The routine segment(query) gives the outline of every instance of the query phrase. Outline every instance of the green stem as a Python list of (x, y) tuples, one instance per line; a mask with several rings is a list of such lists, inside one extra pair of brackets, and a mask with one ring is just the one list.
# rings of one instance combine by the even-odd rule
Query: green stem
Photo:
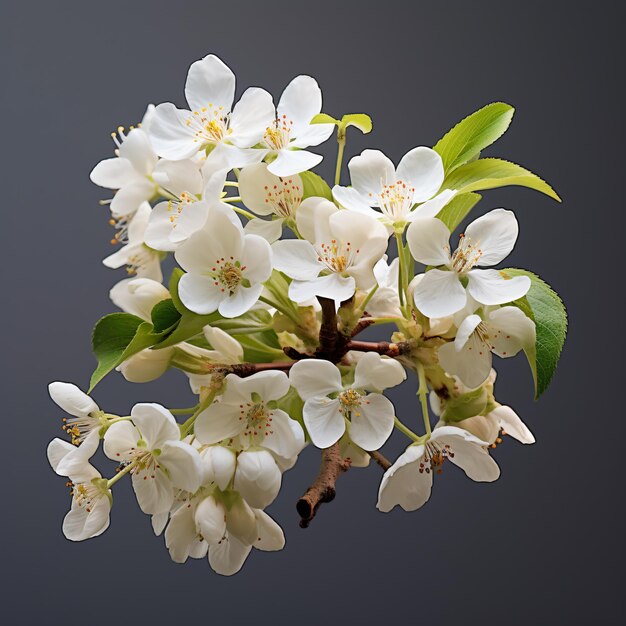
[(362, 304), (361, 304), (360, 308), (361, 314), (366, 310), (366, 307), (369, 302), (376, 292), (378, 290), (379, 286), (377, 283), (369, 292)]
[(259, 296), (259, 301), (263, 302), (268, 305), (276, 309), (280, 312), (287, 317), (297, 325), (300, 326), (300, 320), (290, 311), (286, 308), (282, 306), (278, 303), (264, 296)]
[(419, 441), (420, 437), (406, 426), (396, 417), (394, 417), (394, 424), (397, 429), (408, 437), (414, 441)]
[(108, 480), (107, 485), (107, 489), (111, 489), (112, 486), (124, 476), (130, 472), (136, 466), (136, 460), (127, 465), (112, 478)]
[(429, 413), (427, 396), (428, 394), (428, 390), (426, 378), (423, 364), (418, 361), (417, 364), (417, 369), (419, 384), (418, 394), (420, 398), (423, 420), (427, 435), (430, 436), (431, 432), (431, 427)]
[(210, 392), (207, 396), (198, 406), (194, 413), (180, 426), (181, 432), (181, 440), (188, 435), (196, 420), (200, 413), (210, 406), (218, 393), (221, 389), (220, 385)]
[(228, 180), (224, 182), (224, 186), (235, 187), (239, 187), (239, 183), (234, 181), (228, 181)]
[(195, 405), (194, 407), (183, 408), (173, 409), (169, 409), (170, 413), (174, 415), (179, 415), (190, 414), (194, 413), (197, 409), (199, 405)]
[(404, 311), (404, 298), (405, 270), (405, 260), (403, 250), (403, 241), (401, 232), (396, 231), (395, 236), (398, 252), (399, 265), (398, 280), (398, 289), (400, 304), (401, 307)]
[(256, 216), (250, 212), (244, 209), (234, 205), (231, 208), (236, 212), (243, 215), (250, 220), (255, 219), (256, 219)]
[(345, 130), (338, 129), (337, 142), (338, 140), (338, 147), (337, 160), (335, 174), (335, 185), (340, 185), (341, 171), (344, 151), (346, 142), (346, 137)]
[(231, 197), (226, 197), (222, 199), (223, 202), (228, 203), (233, 203), (242, 201), (240, 196), (229, 196)]

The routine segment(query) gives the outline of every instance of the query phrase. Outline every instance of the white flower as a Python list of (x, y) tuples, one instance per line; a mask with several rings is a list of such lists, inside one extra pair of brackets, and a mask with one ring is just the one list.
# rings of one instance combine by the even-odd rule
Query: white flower
[(480, 415), (472, 417), (456, 422), (455, 426), (466, 430), (475, 436), (495, 447), (496, 442), (500, 442), (499, 434), (502, 430), (502, 435), (509, 435), (521, 443), (526, 444), (531, 444), (535, 442), (535, 437), (511, 407), (502, 405), (499, 405), (486, 415)]
[(179, 563), (185, 562), (189, 557), (200, 558), (208, 553), (209, 565), (220, 575), (231, 576), (240, 570), (253, 547), (265, 551), (275, 551), (283, 548), (285, 543), (283, 531), (270, 516), (258, 509), (252, 508), (235, 493), (235, 500), (228, 508), (219, 497), (210, 495), (180, 508), (173, 514), (165, 534), (166, 545), (173, 560)]
[(71, 484), (72, 501), (70, 510), (66, 515), (63, 521), (63, 532), (67, 539), (74, 541), (82, 541), (102, 534), (108, 527), (112, 498), (105, 479), (101, 475), (87, 460), (85, 454), (80, 462), (73, 462), (70, 467), (66, 464), (67, 458), (77, 450), (84, 452), (83, 446), (76, 448), (71, 444), (55, 438), (48, 447), (48, 457), (54, 471), (58, 474), (69, 477)]
[(303, 414), (305, 424), (312, 442), (319, 448), (328, 448), (339, 440), (346, 430), (346, 420), (350, 420), (350, 437), (355, 444), (367, 451), (376, 450), (384, 444), (393, 430), (395, 412), (392, 403), (381, 393), (384, 389), (398, 385), (406, 378), (405, 370), (397, 361), (383, 358), (375, 352), (363, 354), (356, 366), (353, 383), (347, 387), (342, 383), (340, 370), (334, 365), (326, 360), (302, 360), (293, 365), (290, 372), (290, 380), (304, 401)]
[(271, 95), (262, 89), (253, 87), (246, 90), (237, 104), (232, 108), (235, 89), (235, 75), (217, 56), (208, 55), (190, 66), (185, 87), (185, 96), (191, 110), (180, 110), (168, 102), (157, 106), (150, 124), (150, 134), (156, 153), (167, 159), (176, 160), (188, 158), (207, 148), (214, 148), (207, 159), (224, 159), (230, 167), (241, 167), (252, 162), (258, 162), (263, 156), (263, 150), (245, 150), (262, 141), (266, 128), (273, 122), (274, 108)]
[(300, 175), (280, 177), (273, 174), (268, 170), (268, 164), (260, 163), (242, 168), (239, 178), (239, 190), (243, 203), (256, 214), (264, 216), (273, 215), (276, 219), (269, 220), (255, 219), (249, 221), (245, 228), (246, 233), (257, 234), (273, 243), (281, 236), (283, 224), (285, 220), (291, 221), (295, 218), (296, 212), (302, 201), (303, 191), (303, 184)]
[(273, 403), (287, 394), (290, 386), (288, 377), (281, 371), (264, 371), (242, 379), (232, 373), (225, 377), (226, 389), (219, 402), (215, 402), (202, 412), (196, 419), (194, 431), (199, 441), (206, 444), (217, 443), (224, 440), (237, 438), (237, 443), (243, 447), (261, 447), (267, 449), (280, 459), (288, 460), (298, 454), (304, 445), (304, 435), (299, 424), (280, 409), (273, 407)]
[(269, 148), (265, 153), (277, 156), (268, 166), (269, 171), (279, 177), (290, 176), (308, 170), (320, 163), (323, 157), (305, 150), (308, 146), (316, 146), (328, 139), (334, 130), (334, 124), (311, 124), (311, 120), (322, 111), (322, 94), (317, 82), (310, 76), (300, 75), (293, 79), (284, 90), (277, 107), (275, 117), (265, 130), (263, 142)]
[(273, 502), (279, 492), (282, 479), (282, 474), (273, 456), (269, 451), (261, 449), (256, 450), (251, 449), (242, 451), (238, 454), (233, 486), (252, 507), (263, 509)]
[(78, 467), (82, 467), (98, 448), (100, 428), (106, 423), (102, 419), (104, 414), (90, 397), (73, 384), (61, 382), (53, 382), (48, 387), (50, 396), (54, 402), (72, 417), (63, 419), (63, 429), (71, 438), (71, 444), (60, 439), (53, 439), (48, 448), (48, 457), (53, 468), (61, 475), (68, 476)]
[(219, 202), (223, 189), (227, 173), (226, 169), (221, 169), (215, 172), (210, 173), (204, 186), (201, 178), (197, 187), (173, 186), (167, 189), (175, 198), (157, 204), (152, 211), (145, 237), (146, 243), (154, 249), (164, 251), (174, 251), (186, 240), (205, 225), (209, 214), (210, 207)]
[(136, 404), (131, 411), (132, 423), (125, 421), (112, 424), (104, 435), (104, 452), (110, 459), (120, 462), (135, 464), (132, 474), (132, 482), (139, 505), (143, 512), (150, 514), (157, 514), (169, 511), (174, 500), (174, 487), (193, 493), (201, 484), (202, 466), (199, 454), (191, 445), (180, 441), (180, 429), (170, 412), (159, 404)]
[(137, 316), (146, 321), (150, 321), (152, 309), (158, 302), (170, 298), (169, 291), (160, 282), (147, 278), (131, 278), (122, 280), (111, 289), (109, 295), (112, 302), (121, 309), (126, 312)]
[(160, 263), (162, 258), (158, 252), (148, 247), (145, 243), (145, 234), (152, 209), (148, 203), (144, 201), (139, 208), (128, 226), (128, 236), (127, 243), (120, 249), (103, 260), (103, 264), (107, 267), (115, 269), (125, 265), (129, 274), (152, 279), (161, 282), (162, 276)]
[(488, 378), (492, 365), (492, 352), (503, 358), (515, 356), (521, 349), (534, 346), (536, 332), (534, 323), (518, 307), (506, 306), (487, 313), (484, 320), (477, 314), (468, 315), (460, 324), (454, 341), (441, 346), (438, 351), (439, 361), (442, 367), (448, 374), (458, 376), (462, 383), (470, 388), (476, 388)]
[(176, 260), (187, 273), (180, 279), (179, 294), (184, 306), (197, 313), (207, 314), (218, 310), (222, 316), (231, 318), (242, 315), (256, 303), (263, 289), (263, 282), (269, 278), (272, 272), (271, 249), (267, 241), (256, 235), (246, 235), (232, 210), (228, 206), (216, 205), (211, 208), (207, 226), (193, 235), (175, 252)]
[(377, 283), (379, 287), (369, 301), (366, 307), (367, 312), (371, 315), (377, 317), (401, 317), (402, 313), (400, 309), (400, 304), (398, 292), (399, 259), (395, 258), (391, 263), (387, 264), (387, 259), (383, 256), (374, 266), (373, 270)]
[(274, 267), (293, 279), (289, 288), (289, 297), (297, 303), (303, 303), (316, 296), (323, 296), (339, 302), (349, 299), (355, 292), (356, 288), (365, 289), (371, 288), (375, 283), (373, 268), (385, 252), (388, 236), (384, 227), (378, 221), (366, 216), (356, 216), (353, 212), (339, 210), (333, 203), (323, 198), (312, 197), (302, 201), (296, 216), (297, 227), (304, 240), (282, 240), (273, 244), (274, 258)]
[(379, 490), (377, 508), (386, 513), (397, 505), (407, 511), (418, 509), (428, 501), (431, 492), (434, 473), (441, 473), (444, 462), (448, 460), (462, 469), (470, 479), (480, 482), (491, 482), (498, 479), (500, 472), (499, 467), (487, 452), (487, 443), (475, 437), (463, 429), (450, 426), (445, 426), (435, 429), (429, 439), (423, 443), (411, 444), (406, 450), (384, 474)]
[[(425, 147), (418, 147), (409, 151), (401, 160), (396, 170), (390, 159), (379, 150), (365, 150), (358, 156), (351, 159), (348, 165), (351, 177), (352, 187), (344, 187), (336, 185), (333, 189), (333, 196), (344, 208), (379, 219), (388, 226), (401, 226), (420, 217), (434, 217), (452, 198), (457, 191), (447, 189), (436, 195), (444, 181), (444, 170), (441, 157), (432, 149)], [(419, 203), (419, 207), (412, 208)]]
[[(519, 276), (507, 280), (496, 270), (472, 269), (476, 266), (489, 266), (498, 264), (513, 250), (518, 234), (518, 224), (513, 212), (502, 209), (495, 209), (472, 222), (461, 237), (458, 248), (451, 254), (449, 243), (449, 230), (443, 222), (436, 218), (418, 218), (408, 227), (407, 240), (412, 256), (418, 261), (427, 265), (444, 266), (445, 269), (431, 269), (414, 288), (414, 299), (416, 307), (425, 315), (431, 318), (439, 318), (454, 314), (465, 306), (467, 301), (466, 289), (470, 296), (483, 305), (496, 305), (511, 302), (525, 295), (530, 287), (530, 279), (526, 276)], [(466, 279), (467, 287), (463, 286)]]

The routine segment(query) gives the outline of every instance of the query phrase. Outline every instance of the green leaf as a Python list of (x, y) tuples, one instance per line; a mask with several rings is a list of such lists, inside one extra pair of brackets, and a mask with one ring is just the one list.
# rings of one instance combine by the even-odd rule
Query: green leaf
[(443, 184), (444, 188), (456, 189), (463, 193), (512, 185), (523, 186), (540, 192), (560, 202), (560, 198), (550, 185), (530, 171), (512, 162), (496, 158), (483, 158), (463, 165), (447, 176)]
[(348, 114), (343, 116), (340, 124), (343, 129), (347, 128), (349, 126), (353, 126), (359, 129), (363, 134), (367, 134), (371, 132), (373, 127), (371, 118), (366, 114), (360, 114)]
[(512, 268), (508, 268), (500, 271), (504, 275), (509, 277), (522, 276), (528, 276), (531, 281), (531, 287), (525, 297), (512, 303), (519, 308), (536, 323), (536, 341), (534, 349), (525, 350), (532, 371), (535, 384), (535, 399), (539, 398), (545, 391), (549, 385), (554, 375), (566, 337), (567, 329), (567, 312), (561, 299), (551, 287), (537, 276), (527, 270)]
[(151, 312), (151, 318), (155, 333), (160, 333), (171, 329), (180, 320), (181, 315), (174, 304), (172, 299), (167, 299), (159, 302), (154, 306)]
[(474, 193), (463, 193), (455, 195), (450, 202), (438, 213), (436, 217), (445, 223), (452, 233), (456, 228), (481, 198), (480, 194)]
[(449, 423), (457, 422), (474, 416), (482, 414), (487, 405), (488, 397), (487, 391), (483, 386), (459, 396), (453, 396), (446, 400), (444, 409), (441, 415), (441, 419)]
[(105, 316), (99, 320), (93, 330), (92, 341), (93, 352), (98, 362), (98, 366), (91, 376), (89, 392), (111, 371), (129, 357), (143, 349), (154, 344), (161, 337), (152, 335), (152, 324), (145, 322), (139, 317), (126, 313), (114, 313)]
[(439, 153), (443, 161), (445, 172), (449, 173), (457, 167), (467, 162), (488, 146), (495, 142), (507, 129), (513, 117), (514, 109), (506, 103), (496, 102), (482, 108), (465, 118), (455, 126), (434, 146), (434, 150)]
[(302, 180), (303, 188), (303, 199), (310, 197), (322, 197), (332, 201), (333, 199), (331, 190), (327, 183), (318, 175), (310, 171), (306, 171), (299, 174)]
[(323, 113), (319, 113), (313, 117), (310, 123), (313, 124), (324, 124), (328, 123), (336, 125), (340, 123), (340, 121), (334, 118), (327, 114)]

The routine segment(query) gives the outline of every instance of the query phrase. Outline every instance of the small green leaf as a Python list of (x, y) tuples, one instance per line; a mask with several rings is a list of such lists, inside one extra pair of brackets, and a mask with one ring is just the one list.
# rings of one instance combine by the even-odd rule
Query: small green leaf
[(321, 197), (333, 201), (331, 190), (327, 183), (318, 175), (309, 171), (301, 172), (300, 174), (303, 186), (303, 199), (310, 197)]
[(434, 150), (439, 153), (443, 161), (445, 172), (449, 173), (457, 167), (469, 161), (481, 151), (496, 141), (507, 129), (513, 117), (514, 109), (506, 103), (496, 102), (483, 107), (462, 120), (455, 126), (434, 146)]
[(508, 268), (500, 271), (504, 275), (509, 277), (522, 276), (528, 276), (531, 280), (531, 287), (525, 297), (512, 303), (519, 308), (528, 316), (535, 321), (536, 329), (536, 343), (533, 349), (526, 350), (526, 354), (532, 371), (535, 384), (535, 399), (539, 398), (545, 391), (549, 385), (554, 375), (565, 340), (567, 331), (567, 312), (561, 299), (551, 287), (537, 276), (529, 271), (515, 268)]
[(328, 124), (326, 123), (334, 124), (338, 124), (341, 122), (327, 114), (323, 113), (319, 113), (313, 117), (310, 123), (313, 124)]
[(343, 116), (340, 124), (343, 128), (347, 128), (349, 126), (353, 126), (359, 129), (363, 134), (367, 134), (371, 132), (373, 127), (371, 118), (366, 114), (360, 114), (348, 114)]
[(455, 195), (450, 202), (438, 213), (436, 217), (445, 223), (449, 230), (453, 232), (462, 221), (481, 198), (480, 194), (474, 193), (463, 193)]
[(154, 306), (151, 312), (151, 318), (155, 333), (160, 333), (171, 329), (180, 320), (181, 315), (175, 306), (172, 299), (167, 299), (159, 302)]
[(468, 163), (454, 170), (444, 181), (444, 188), (456, 189), (463, 193), (480, 190), (490, 189), (510, 185), (523, 186), (540, 192), (560, 202), (560, 198), (550, 185), (530, 171), (512, 162), (496, 158), (485, 158)]
[(484, 387), (480, 387), (467, 393), (447, 399), (441, 417), (442, 420), (449, 423), (457, 422), (474, 416), (482, 414), (487, 405), (488, 397), (487, 391)]

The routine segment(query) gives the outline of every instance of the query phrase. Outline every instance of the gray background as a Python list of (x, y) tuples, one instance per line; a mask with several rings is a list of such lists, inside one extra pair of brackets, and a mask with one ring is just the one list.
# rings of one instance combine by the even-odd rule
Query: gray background
[[(232, 624), (259, 618), (275, 624), (366, 623), (404, 619), (414, 623), (586, 624), (623, 618), (619, 563), (623, 554), (623, 407), (612, 400), (622, 396), (623, 283), (615, 269), (623, 264), (623, 76), (620, 19), (613, 3), (415, 2), (112, 2), (2, 3), (2, 207), (3, 336), (2, 555), (2, 610), (8, 624), (123, 624), (142, 618), (153, 624), (232, 618)], [(299, 530), (293, 504), (317, 470), (317, 451), (306, 450), (297, 468), (286, 474), (280, 497), (270, 510), (286, 529), (287, 547), (281, 554), (253, 553), (241, 574), (228, 580), (213, 574), (203, 560), (175, 566), (136, 505), (128, 484), (118, 486), (110, 531), (81, 545), (65, 541), (59, 527), (69, 501), (62, 479), (50, 472), (45, 459), (46, 441), (59, 434), (60, 413), (47, 397), (46, 383), (57, 378), (86, 385), (93, 363), (89, 345), (90, 330), (97, 317), (113, 310), (106, 292), (122, 275), (102, 267), (100, 259), (110, 252), (107, 213), (96, 201), (108, 195), (87, 180), (92, 165), (111, 154), (110, 130), (140, 120), (146, 103), (172, 100), (180, 105), (187, 66), (210, 51), (219, 54), (237, 73), (239, 90), (258, 83), (277, 95), (298, 72), (314, 74), (324, 90), (324, 110), (334, 115), (362, 110), (373, 116), (375, 131), (365, 138), (350, 134), (347, 156), (369, 146), (382, 149), (395, 160), (416, 145), (431, 145), (457, 120), (490, 101), (504, 100), (518, 107), (512, 129), (487, 154), (511, 159), (545, 176), (564, 197), (562, 206), (532, 191), (512, 188), (485, 193), (480, 212), (502, 205), (517, 212), (522, 232), (509, 264), (536, 270), (562, 294), (571, 315), (570, 335), (555, 382), (539, 403), (532, 402), (530, 375), (522, 358), (499, 364), (498, 399), (514, 406), (536, 433), (538, 444), (524, 447), (509, 440), (494, 453), (504, 472), (494, 485), (476, 485), (450, 467), (437, 482), (431, 502), (419, 512), (380, 514), (374, 508), (380, 469), (352, 470), (341, 479), (337, 500), (324, 508), (309, 530)], [(99, 386), (94, 396), (108, 410), (124, 412), (136, 401), (154, 400), (181, 407), (190, 400), (184, 381), (175, 373), (152, 385), (134, 386), (113, 375)], [(416, 423), (413, 380), (393, 396), (403, 419)], [(331, 142), (322, 172), (329, 175), (335, 162)], [(387, 450), (395, 455), (405, 442), (395, 436)]]

